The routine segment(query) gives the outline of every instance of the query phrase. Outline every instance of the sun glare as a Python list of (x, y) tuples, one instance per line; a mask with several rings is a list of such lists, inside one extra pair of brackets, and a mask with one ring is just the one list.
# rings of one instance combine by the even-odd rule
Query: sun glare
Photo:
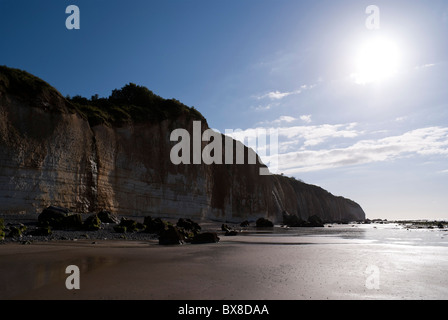
[(397, 73), (400, 63), (400, 53), (396, 44), (392, 41), (383, 37), (376, 37), (367, 41), (360, 46), (354, 58), (355, 72), (352, 76), (357, 84), (365, 84), (377, 82), (381, 82), (393, 76)]

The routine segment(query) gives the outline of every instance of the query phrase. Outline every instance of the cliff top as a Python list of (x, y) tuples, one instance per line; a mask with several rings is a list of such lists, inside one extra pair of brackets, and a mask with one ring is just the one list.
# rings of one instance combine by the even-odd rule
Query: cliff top
[(189, 107), (175, 99), (165, 99), (155, 94), (145, 87), (130, 83), (119, 89), (114, 89), (108, 98), (99, 98), (96, 94), (89, 99), (78, 95), (71, 98), (69, 97), (64, 98), (56, 89), (41, 79), (23, 70), (0, 66), (0, 98), (3, 94), (14, 96), (21, 100), (29, 102), (34, 106), (43, 108), (50, 111), (77, 113), (89, 121), (90, 126), (101, 124), (112, 126), (121, 126), (129, 123), (158, 122), (168, 119), (176, 119), (182, 115), (189, 119), (206, 121), (202, 114), (193, 107)]

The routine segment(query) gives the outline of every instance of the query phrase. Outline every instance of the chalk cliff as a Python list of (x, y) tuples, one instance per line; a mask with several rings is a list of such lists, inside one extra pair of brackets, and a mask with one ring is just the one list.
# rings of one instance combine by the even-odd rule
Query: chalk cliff
[[(310, 216), (317, 215), (324, 221), (364, 220), (365, 215), (361, 207), (353, 201), (335, 196), (320, 188), (286, 177), (276, 175), (260, 176), (259, 169), (263, 164), (208, 165), (204, 164), (174, 165), (170, 160), (170, 151), (177, 142), (170, 141), (170, 134), (175, 129), (182, 128), (193, 132), (193, 120), (201, 121), (202, 132), (208, 128), (207, 122), (196, 110), (187, 107), (174, 100), (156, 100), (167, 107), (155, 115), (154, 110), (150, 110), (151, 116), (137, 120), (133, 109), (113, 109), (116, 114), (122, 113), (126, 115), (108, 119), (98, 107), (89, 114), (73, 99), (64, 98), (59, 92), (43, 81), (23, 71), (0, 66), (0, 213), (38, 212), (50, 205), (62, 206), (78, 212), (93, 212), (105, 209), (124, 215), (148, 215), (174, 218), (211, 219), (236, 222), (264, 217), (281, 223), (283, 211), (294, 214), (305, 220)], [(114, 91), (117, 97), (125, 91)], [(147, 111), (139, 108), (140, 115)]]

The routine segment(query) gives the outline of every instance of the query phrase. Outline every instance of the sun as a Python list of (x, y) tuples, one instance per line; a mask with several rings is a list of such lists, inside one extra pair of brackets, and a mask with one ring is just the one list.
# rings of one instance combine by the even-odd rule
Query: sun
[(398, 71), (400, 65), (401, 59), (400, 51), (396, 43), (391, 40), (384, 37), (374, 37), (363, 43), (358, 49), (354, 58), (354, 66), (356, 71), (352, 75), (356, 83), (361, 84), (365, 84), (381, 82), (394, 76)]

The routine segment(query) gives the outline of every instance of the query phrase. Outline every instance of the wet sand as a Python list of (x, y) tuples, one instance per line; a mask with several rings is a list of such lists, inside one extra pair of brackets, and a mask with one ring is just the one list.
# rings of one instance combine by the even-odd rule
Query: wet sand
[[(290, 235), (254, 234), (231, 237), (222, 237), (219, 243), (214, 244), (171, 246), (159, 246), (156, 241), (125, 241), (113, 240), (93, 242), (89, 240), (34, 243), (28, 245), (10, 244), (0, 246), (0, 274), (1, 284), (0, 299), (67, 299), (198, 300), (292, 300), (315, 299), (321, 300), (356, 299), (448, 299), (448, 245), (435, 246), (400, 244), (373, 241), (367, 237), (336, 237), (325, 235)], [(80, 268), (80, 290), (68, 290), (65, 286), (65, 268), (72, 263)], [(377, 268), (379, 277), (374, 279), (380, 288), (369, 288), (373, 275), (366, 272), (371, 265)]]

